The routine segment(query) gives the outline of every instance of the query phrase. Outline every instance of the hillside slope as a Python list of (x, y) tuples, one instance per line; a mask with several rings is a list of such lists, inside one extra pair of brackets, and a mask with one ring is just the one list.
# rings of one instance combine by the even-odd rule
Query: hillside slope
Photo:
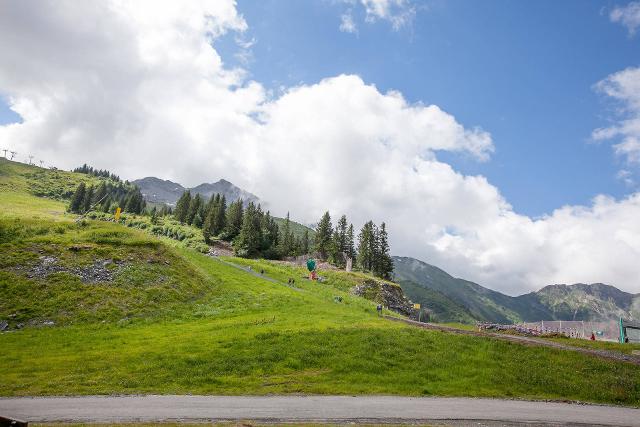
[[(622, 318), (637, 319), (640, 315), (640, 296), (623, 292), (612, 286), (600, 284), (551, 285), (538, 291), (515, 297), (511, 297), (466, 280), (455, 278), (439, 268), (409, 257), (394, 257), (394, 273), (396, 278), (410, 296), (417, 301), (424, 301), (427, 305), (433, 290), (443, 294), (453, 304), (464, 307), (475, 320), (505, 323), (546, 320), (601, 320)], [(441, 314), (444, 319), (459, 317), (459, 307)]]
[[(263, 394), (286, 393), (427, 395), (544, 398), (635, 404), (640, 403), (640, 379), (635, 366), (552, 349), (522, 346), (480, 337), (451, 335), (393, 323), (377, 316), (375, 303), (351, 294), (352, 283), (367, 276), (361, 273), (321, 272), (326, 282), (312, 282), (303, 278), (304, 269), (281, 263), (230, 259), (253, 266), (249, 272), (191, 249), (179, 241), (133, 229), (121, 223), (92, 220), (76, 222), (76, 216), (65, 213), (65, 203), (32, 195), (25, 184), (25, 176), (37, 168), (0, 161), (0, 250), (3, 255), (0, 277), (1, 316), (11, 324), (11, 330), (0, 334), (0, 395), (157, 394)], [(287, 285), (286, 278), (296, 278), (295, 285)]]

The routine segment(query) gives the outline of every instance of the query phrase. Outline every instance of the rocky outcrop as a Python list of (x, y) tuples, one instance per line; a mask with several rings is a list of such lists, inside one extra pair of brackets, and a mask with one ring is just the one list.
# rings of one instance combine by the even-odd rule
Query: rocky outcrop
[(353, 288), (351, 292), (355, 295), (363, 297), (381, 304), (388, 309), (407, 316), (413, 316), (415, 313), (412, 302), (406, 298), (401, 287), (397, 284), (381, 281), (377, 281), (372, 279), (368, 279)]

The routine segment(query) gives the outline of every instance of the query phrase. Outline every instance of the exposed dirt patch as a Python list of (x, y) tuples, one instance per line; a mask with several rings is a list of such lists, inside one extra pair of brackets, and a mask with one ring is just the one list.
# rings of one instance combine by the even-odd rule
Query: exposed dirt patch
[(109, 282), (113, 281), (115, 275), (125, 264), (121, 261), (114, 261), (110, 259), (96, 259), (92, 265), (81, 267), (76, 267), (70, 268), (62, 265), (56, 257), (52, 256), (40, 256), (37, 263), (27, 266), (18, 266), (13, 269), (14, 271), (25, 275), (31, 279), (46, 279), (49, 275), (60, 272), (66, 272), (78, 276), (82, 282), (87, 284), (96, 283)]

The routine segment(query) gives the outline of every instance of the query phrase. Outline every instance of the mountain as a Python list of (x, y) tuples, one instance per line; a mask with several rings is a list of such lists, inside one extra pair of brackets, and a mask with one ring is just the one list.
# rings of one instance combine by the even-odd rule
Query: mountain
[(525, 321), (554, 320), (596, 320), (613, 319), (621, 317), (632, 319), (640, 318), (640, 294), (631, 294), (605, 284), (552, 285), (544, 287), (539, 291), (513, 297), (486, 288), (476, 283), (454, 277), (437, 267), (409, 257), (394, 257), (394, 272), (396, 280), (411, 299), (422, 304), (433, 311), (435, 318), (440, 321), (469, 321), (468, 316), (476, 320), (506, 323)]
[(220, 194), (225, 196), (228, 203), (242, 198), (246, 202), (258, 202), (259, 200), (256, 196), (236, 186), (230, 182), (222, 179), (214, 183), (204, 183), (192, 188), (185, 188), (180, 184), (168, 180), (164, 180), (154, 177), (147, 177), (133, 181), (140, 189), (144, 197), (148, 202), (169, 204), (173, 206), (185, 190), (190, 190), (192, 194), (199, 194), (207, 200), (214, 194)]
[(164, 180), (154, 177), (147, 177), (133, 181), (133, 183), (139, 187), (144, 197), (148, 202), (169, 204), (174, 205), (182, 194), (186, 189), (181, 185), (168, 180)]

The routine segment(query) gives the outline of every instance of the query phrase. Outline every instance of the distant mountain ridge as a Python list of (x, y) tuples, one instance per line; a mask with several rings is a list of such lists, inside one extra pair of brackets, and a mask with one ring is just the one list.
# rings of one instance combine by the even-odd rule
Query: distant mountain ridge
[(615, 319), (622, 317), (629, 319), (640, 319), (640, 294), (627, 293), (609, 285), (599, 283), (591, 284), (557, 285), (546, 286), (538, 291), (513, 297), (486, 288), (476, 283), (454, 277), (437, 267), (410, 257), (393, 257), (395, 279), (400, 283), (408, 297), (432, 310), (438, 321), (458, 321), (467, 322), (471, 319), (503, 323), (546, 320), (596, 320)]
[(226, 180), (222, 179), (214, 183), (204, 183), (192, 188), (186, 188), (180, 184), (168, 180), (164, 180), (154, 177), (146, 177), (132, 182), (139, 187), (144, 197), (148, 202), (157, 203), (162, 203), (174, 206), (179, 198), (185, 190), (190, 190), (192, 194), (199, 194), (207, 199), (216, 194), (224, 195), (228, 203), (241, 199), (247, 203), (251, 201), (258, 202), (259, 200), (257, 196), (238, 187)]

